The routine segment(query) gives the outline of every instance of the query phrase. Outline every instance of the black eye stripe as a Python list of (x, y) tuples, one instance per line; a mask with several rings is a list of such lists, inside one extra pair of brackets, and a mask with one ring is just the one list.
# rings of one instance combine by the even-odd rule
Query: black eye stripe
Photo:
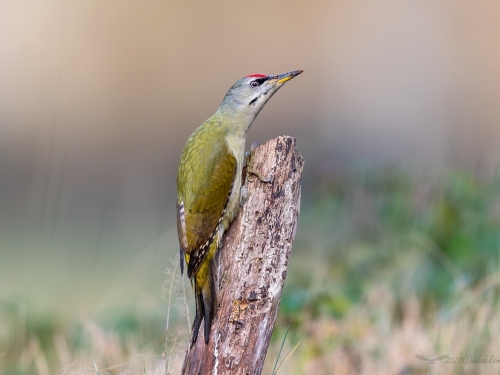
[(267, 80), (270, 78), (268, 77), (265, 77), (261, 78), (255, 79), (250, 82), (250, 86), (252, 87), (256, 87), (259, 86)]

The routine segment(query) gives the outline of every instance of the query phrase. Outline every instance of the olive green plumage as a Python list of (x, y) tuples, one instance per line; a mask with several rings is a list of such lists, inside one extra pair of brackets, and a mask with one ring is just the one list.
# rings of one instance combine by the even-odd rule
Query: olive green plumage
[[(198, 128), (188, 140), (181, 155), (177, 184), (178, 198), (178, 208), (183, 204), (185, 215), (185, 224), (187, 243), (185, 248), (186, 260), (188, 267), (188, 278), (192, 276), (198, 269), (203, 259), (203, 245), (212, 240), (218, 227), (221, 223), (222, 214), (227, 202), (236, 170), (236, 159), (230, 151), (224, 139), (227, 131), (215, 120), (211, 119)], [(220, 138), (221, 142), (213, 142), (213, 137)], [(179, 236), (183, 235), (182, 231)]]
[(247, 76), (237, 81), (228, 91), (216, 113), (198, 128), (188, 139), (181, 155), (177, 179), (177, 225), (181, 256), (180, 263), (182, 272), (186, 261), (188, 277), (194, 281), (194, 289), (196, 300), (196, 316), (193, 324), (192, 345), (196, 340), (202, 319), (204, 319), (205, 343), (209, 340), (211, 324), (214, 317), (217, 304), (217, 292), (215, 282), (215, 270), (212, 260), (216, 253), (224, 233), (237, 214), (242, 198), (241, 174), (243, 169), (246, 133), (257, 115), (270, 98), (284, 83), (303, 71), (296, 71), (275, 76), (257, 75)]
[(181, 155), (177, 184), (178, 235), (181, 243), (181, 269), (183, 254), (187, 265), (187, 272), (189, 279), (194, 276), (194, 285), (196, 297), (196, 314), (192, 342), (196, 341), (197, 334), (202, 318), (205, 318), (205, 340), (208, 341), (211, 323), (215, 310), (216, 296), (214, 276), (210, 269), (210, 263), (217, 250), (221, 235), (226, 228), (223, 219), (232, 190), (237, 167), (237, 161), (225, 140), (228, 134), (228, 129), (222, 125), (223, 120), (220, 115), (215, 115), (196, 130), (188, 140)]

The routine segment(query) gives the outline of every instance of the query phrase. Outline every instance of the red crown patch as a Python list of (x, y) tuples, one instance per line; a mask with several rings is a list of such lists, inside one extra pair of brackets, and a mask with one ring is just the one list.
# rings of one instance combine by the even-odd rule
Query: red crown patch
[(251, 74), (253, 75), (249, 75), (244, 78), (263, 78), (267, 76), (268, 75), (262, 74)]

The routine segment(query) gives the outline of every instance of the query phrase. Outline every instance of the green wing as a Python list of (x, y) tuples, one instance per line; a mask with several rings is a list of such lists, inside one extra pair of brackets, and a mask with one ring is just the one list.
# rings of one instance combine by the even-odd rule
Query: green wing
[(179, 242), (188, 262), (188, 278), (196, 273), (199, 267), (205, 258), (222, 217), (232, 186), (236, 169), (236, 159), (229, 149), (224, 139), (224, 134), (208, 126), (204, 125), (197, 129), (189, 139), (182, 152), (177, 181), (177, 217)]

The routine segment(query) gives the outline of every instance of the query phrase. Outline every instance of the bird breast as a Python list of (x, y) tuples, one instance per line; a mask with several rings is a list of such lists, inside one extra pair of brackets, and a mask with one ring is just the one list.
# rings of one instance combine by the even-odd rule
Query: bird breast
[(228, 200), (226, 211), (223, 217), (223, 223), (226, 230), (233, 219), (235, 218), (238, 212), (241, 192), (242, 172), (244, 160), (245, 141), (245, 137), (226, 136), (226, 142), (230, 151), (236, 159), (236, 168), (234, 181), (231, 193)]

